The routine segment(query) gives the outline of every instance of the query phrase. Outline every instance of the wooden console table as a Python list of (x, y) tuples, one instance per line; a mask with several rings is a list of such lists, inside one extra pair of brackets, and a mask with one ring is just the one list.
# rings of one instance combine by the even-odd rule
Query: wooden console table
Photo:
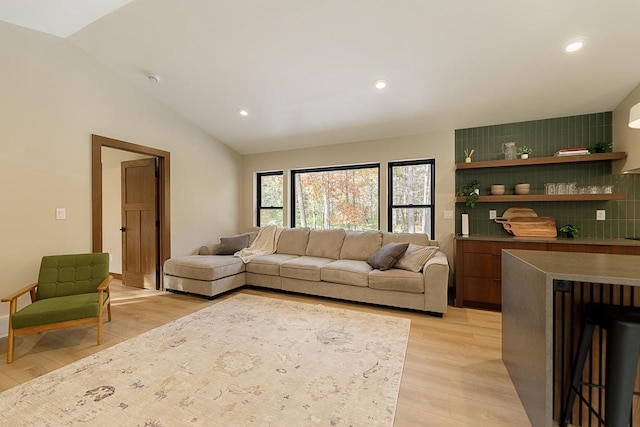
[(464, 306), (500, 310), (501, 304), (501, 253), (503, 249), (512, 250), (516, 249), (529, 250), (617, 254), (640, 255), (640, 241), (621, 239), (586, 239), (540, 238), (481, 236), (473, 235), (468, 237), (454, 236), (455, 254), (455, 306), (460, 308)]

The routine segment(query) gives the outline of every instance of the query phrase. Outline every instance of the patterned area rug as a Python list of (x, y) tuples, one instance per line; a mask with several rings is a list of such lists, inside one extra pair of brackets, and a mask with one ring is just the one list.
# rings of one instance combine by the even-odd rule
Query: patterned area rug
[(392, 426), (402, 373), (410, 324), (410, 320), (247, 295), (239, 294), (228, 299), (95, 354), (0, 394), (0, 425), (17, 426), (110, 425), (162, 427), (179, 426)]

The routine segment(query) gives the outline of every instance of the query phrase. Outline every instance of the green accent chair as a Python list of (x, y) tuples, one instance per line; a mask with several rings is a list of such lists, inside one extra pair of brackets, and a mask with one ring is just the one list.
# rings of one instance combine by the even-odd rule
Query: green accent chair
[[(43, 332), (97, 323), (97, 344), (100, 345), (102, 340), (102, 320), (105, 308), (108, 314), (108, 321), (111, 321), (110, 292), (109, 287), (112, 277), (109, 273), (109, 253), (104, 253), (45, 256), (42, 259), (37, 283), (32, 284), (5, 297), (1, 301), (10, 303), (8, 338), (7, 363), (12, 363), (16, 336)], [(18, 297), (30, 293), (31, 303), (17, 311)]]

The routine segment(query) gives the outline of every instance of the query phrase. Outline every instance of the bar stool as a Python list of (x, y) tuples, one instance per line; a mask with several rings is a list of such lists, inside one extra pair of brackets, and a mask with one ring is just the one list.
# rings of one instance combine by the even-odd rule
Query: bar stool
[[(581, 384), (582, 373), (588, 353), (591, 348), (593, 332), (596, 325), (607, 330), (606, 347), (605, 378), (605, 418), (604, 423), (606, 427), (627, 427), (630, 418), (638, 360), (640, 353), (640, 308), (591, 303), (586, 305), (584, 314), (583, 327), (574, 364), (574, 369), (568, 398), (562, 413), (560, 427), (566, 427), (570, 419), (575, 398)], [(598, 415), (602, 421), (602, 416)]]

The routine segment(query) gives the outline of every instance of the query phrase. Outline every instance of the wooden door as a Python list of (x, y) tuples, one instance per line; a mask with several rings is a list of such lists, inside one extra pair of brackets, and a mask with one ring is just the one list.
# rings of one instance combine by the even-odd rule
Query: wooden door
[(122, 202), (122, 280), (124, 285), (145, 288), (156, 289), (158, 269), (157, 243), (158, 239), (157, 214), (157, 193), (156, 158), (121, 162)]

